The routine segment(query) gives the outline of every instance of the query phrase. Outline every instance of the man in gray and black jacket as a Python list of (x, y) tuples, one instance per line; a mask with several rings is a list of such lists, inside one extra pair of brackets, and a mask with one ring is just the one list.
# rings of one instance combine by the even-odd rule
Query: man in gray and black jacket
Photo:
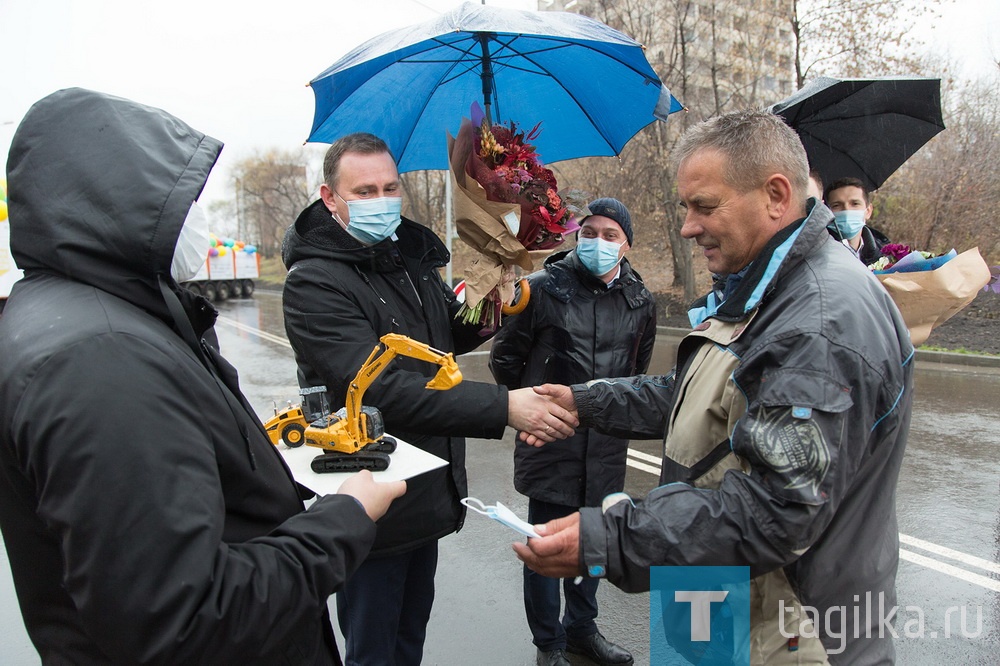
[(893, 640), (876, 615), (850, 612), (868, 597), (893, 607), (899, 554), (894, 492), (908, 434), (912, 396), (913, 348), (897, 308), (872, 274), (826, 233), (833, 215), (817, 202), (807, 211), (807, 166), (805, 153), (795, 133), (771, 114), (749, 111), (715, 117), (690, 129), (678, 147), (678, 195), (687, 212), (681, 234), (698, 241), (712, 273), (734, 277), (725, 293), (695, 303), (694, 330), (681, 341), (674, 374), (602, 380), (570, 387), (550, 385), (539, 389), (579, 413), (581, 425), (624, 437), (665, 437), (660, 485), (636, 505), (622, 495), (540, 528), (544, 536), (514, 547), (527, 565), (546, 575), (605, 577), (627, 591), (649, 590), (651, 565), (748, 566), (751, 574), (749, 650), (752, 664), (888, 664), (894, 660)]

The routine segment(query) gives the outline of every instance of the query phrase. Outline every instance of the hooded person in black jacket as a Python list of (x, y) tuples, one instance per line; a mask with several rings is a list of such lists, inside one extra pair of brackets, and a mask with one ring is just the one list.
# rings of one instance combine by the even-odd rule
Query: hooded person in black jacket
[(206, 259), (208, 229), (194, 204), (223, 145), (163, 111), (92, 91), (72, 89), (55, 93), (34, 104), (15, 133), (9, 156), (11, 251), (25, 275), (15, 286), (0, 324), (0, 523), (27, 632), (45, 664), (340, 664), (326, 601), (362, 561), (375, 538), (375, 521), (406, 484), (376, 484), (367, 472), (347, 480), (341, 494), (322, 497), (305, 511), (295, 482), (239, 389), (236, 372), (203, 338), (217, 316), (209, 302), (177, 286)]
[[(426, 227), (401, 217), (402, 193), (396, 164), (386, 144), (376, 136), (360, 132), (338, 139), (326, 153), (320, 199), (305, 209), (287, 232), (282, 257), (288, 270), (283, 296), (285, 327), (297, 360), (299, 385), (305, 390), (325, 386), (325, 402), (318, 393), (304, 395), (308, 412), (343, 408), (349, 384), (382, 335), (397, 332), (446, 352), (466, 353), (486, 341), (477, 327), (464, 324), (455, 318), (460, 305), (438, 272), (450, 259), (442, 241)], [(347, 640), (347, 664), (419, 664), (433, 599), (438, 539), (461, 528), (466, 513), (459, 500), (467, 495), (464, 436), (499, 438), (507, 425), (536, 433), (544, 441), (572, 434), (575, 417), (527, 388), (515, 391), (491, 384), (466, 381), (445, 392), (423, 388), (438, 369), (431, 363), (400, 357), (368, 388), (365, 401), (381, 410), (387, 432), (450, 463), (410, 480), (406, 497), (394, 503), (378, 527), (373, 553), (338, 595), (338, 620)]]
[[(601, 198), (589, 203), (589, 215), (582, 220), (577, 248), (548, 257), (543, 270), (529, 276), (531, 298), (525, 311), (508, 319), (495, 338), (490, 354), (490, 368), (497, 382), (511, 389), (548, 383), (573, 384), (604, 377), (628, 376), (646, 371), (651, 359), (656, 333), (655, 301), (625, 256), (633, 241), (631, 218), (626, 206), (614, 198)], [(571, 514), (583, 506), (599, 506), (605, 496), (624, 489), (628, 440), (582, 428), (568, 440), (537, 448), (515, 438), (514, 487), (529, 498), (528, 523), (541, 524)], [(568, 666), (563, 650), (586, 654), (598, 664), (632, 664), (631, 654), (602, 637), (596, 623), (598, 578), (575, 584), (572, 578), (562, 580), (566, 608), (560, 623), (560, 579), (543, 576), (524, 566), (524, 603), (540, 666)]]

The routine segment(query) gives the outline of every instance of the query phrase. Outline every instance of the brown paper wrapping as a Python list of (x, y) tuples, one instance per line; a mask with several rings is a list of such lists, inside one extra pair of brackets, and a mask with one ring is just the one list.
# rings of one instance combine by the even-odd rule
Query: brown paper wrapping
[(460, 238), (483, 255), (475, 260), (465, 272), (465, 285), (466, 303), (471, 306), (477, 303), (495, 287), (499, 287), (502, 301), (509, 304), (514, 295), (513, 275), (508, 281), (503, 279), (504, 267), (516, 265), (529, 272), (534, 269), (532, 255), (537, 253), (529, 253), (503, 221), (505, 215), (512, 213), (520, 219), (521, 207), (519, 203), (504, 203), (487, 200), (484, 188), (466, 173), (465, 161), (471, 150), (469, 143), (472, 132), (460, 133), (457, 139), (448, 134), (448, 144), (453, 205), (456, 227)]
[(899, 309), (910, 332), (913, 345), (918, 346), (926, 341), (933, 328), (943, 323), (967, 306), (988, 282), (991, 276), (989, 268), (976, 247), (958, 255), (937, 269), (930, 271), (880, 274), (876, 276), (887, 290)]

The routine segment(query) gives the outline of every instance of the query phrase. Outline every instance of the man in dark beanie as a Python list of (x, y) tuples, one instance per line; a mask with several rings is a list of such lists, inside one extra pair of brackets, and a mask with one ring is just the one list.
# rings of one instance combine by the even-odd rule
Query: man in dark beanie
[[(614, 198), (601, 198), (589, 203), (589, 214), (583, 219), (576, 249), (549, 256), (542, 270), (530, 276), (531, 298), (523, 313), (509, 317), (495, 338), (489, 363), (496, 381), (512, 389), (548, 383), (575, 384), (597, 378), (624, 376), (645, 372), (651, 359), (656, 329), (655, 300), (625, 257), (633, 242), (632, 220), (626, 207)], [(529, 498), (528, 521), (536, 525), (571, 514), (584, 506), (600, 506), (603, 497), (624, 489), (628, 440), (600, 434), (593, 430), (578, 429), (573, 437), (552, 447), (532, 448), (515, 437), (515, 488)], [(598, 664), (632, 665), (632, 654), (601, 636), (596, 623), (598, 578), (581, 581), (544, 577), (524, 567), (524, 597), (527, 619), (538, 651), (537, 665), (568, 666), (566, 651), (585, 655)], [(566, 609), (560, 622), (560, 583), (565, 591)]]

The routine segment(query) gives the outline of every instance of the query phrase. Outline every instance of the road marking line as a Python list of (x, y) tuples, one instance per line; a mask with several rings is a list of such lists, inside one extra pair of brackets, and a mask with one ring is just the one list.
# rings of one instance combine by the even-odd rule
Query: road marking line
[(219, 316), (216, 322), (225, 324), (240, 330), (246, 331), (263, 339), (286, 347), (291, 348), (289, 341), (285, 338), (268, 333), (256, 328), (226, 317)]
[(627, 454), (640, 460), (655, 464), (657, 468), (655, 472), (657, 474), (661, 473), (659, 468), (662, 462), (662, 457), (652, 455), (629, 448)]
[[(285, 338), (268, 333), (256, 328), (226, 317), (219, 316), (217, 321), (230, 326), (253, 334), (266, 340), (291, 348), (290, 342)], [(466, 357), (485, 356), (489, 355), (490, 351), (474, 351), (455, 357), (459, 360)]]
[(660, 469), (647, 464), (642, 462), (635, 461), (631, 459), (627, 459), (626, 462), (627, 465), (636, 469), (650, 473), (658, 476), (660, 472)]
[(931, 569), (944, 574), (949, 575), (969, 583), (994, 591), (1000, 592), (1000, 581), (992, 579), (982, 575), (970, 572), (955, 566), (943, 563), (931, 558), (900, 548), (900, 558)]
[(993, 573), (1000, 574), (1000, 564), (929, 542), (918, 538), (903, 534), (899, 534), (901, 543), (967, 564)]

